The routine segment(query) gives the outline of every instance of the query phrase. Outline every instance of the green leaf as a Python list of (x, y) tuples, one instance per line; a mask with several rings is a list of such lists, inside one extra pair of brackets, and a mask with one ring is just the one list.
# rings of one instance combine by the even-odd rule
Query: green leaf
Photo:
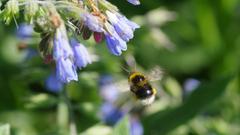
[(103, 125), (99, 124), (97, 124), (92, 127), (88, 129), (84, 132), (79, 135), (110, 135), (112, 131), (112, 129), (108, 126)]
[(47, 107), (55, 106), (57, 103), (57, 99), (54, 97), (47, 94), (45, 94), (41, 93), (43, 94), (38, 94), (31, 96), (27, 99), (25, 106), (24, 104), (25, 108), (32, 109), (49, 108)]
[(144, 132), (147, 134), (159, 134), (163, 135), (168, 133), (168, 132), (172, 131), (177, 127), (187, 122), (195, 116), (216, 99), (221, 96), (225, 89), (230, 79), (231, 78), (225, 78), (221, 79), (213, 81), (214, 82), (204, 84), (194, 91), (186, 101), (181, 105), (173, 109), (168, 110), (164, 112), (158, 112), (154, 114), (144, 118), (143, 120), (145, 127), (146, 131)]
[(130, 131), (129, 118), (127, 114), (126, 116), (119, 121), (115, 126), (113, 130), (113, 134), (111, 135), (130, 135)]
[(10, 125), (8, 124), (4, 124), (6, 125), (1, 125), (0, 128), (0, 135), (10, 135)]
[(181, 92), (182, 90), (180, 85), (177, 81), (177, 80), (171, 77), (167, 77), (169, 78), (166, 78), (165, 83), (166, 91), (172, 96), (176, 98), (180, 98), (181, 96)]

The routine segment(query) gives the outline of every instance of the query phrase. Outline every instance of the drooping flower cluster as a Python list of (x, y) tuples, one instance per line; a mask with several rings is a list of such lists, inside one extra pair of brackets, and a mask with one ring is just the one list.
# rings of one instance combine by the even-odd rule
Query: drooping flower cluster
[[(34, 27), (35, 32), (40, 33), (42, 39), (39, 45), (40, 52), (46, 63), (49, 63), (54, 60), (56, 65), (56, 75), (59, 80), (64, 83), (68, 83), (73, 80), (77, 81), (78, 79), (76, 69), (82, 69), (92, 62), (90, 55), (85, 46), (77, 41), (81, 38), (85, 40), (89, 39), (93, 33), (96, 43), (100, 43), (104, 39), (105, 39), (107, 47), (112, 54), (118, 56), (122, 54), (122, 52), (127, 50), (127, 42), (134, 37), (134, 33), (135, 29), (139, 28), (139, 25), (129, 20), (123, 15), (119, 11), (116, 6), (115, 6), (106, 0), (78, 0), (74, 1), (58, 0), (47, 1), (37, 0), (9, 0), (1, 6), (4, 7), (0, 14), (1, 19), (9, 24), (12, 20), (16, 21), (20, 14), (24, 12), (24, 18), (26, 22), (30, 23), (32, 27)], [(139, 0), (126, 0), (134, 5), (138, 5), (140, 4)], [(27, 36), (24, 32), (19, 35)], [(31, 32), (29, 28), (25, 33)], [(78, 40), (71, 38), (73, 37), (77, 38)]]
[(85, 25), (92, 31), (95, 33), (103, 33), (101, 34), (105, 36), (107, 46), (111, 53), (118, 56), (121, 55), (122, 51), (126, 51), (127, 49), (127, 42), (131, 39), (133, 38), (133, 33), (135, 29), (139, 28), (139, 25), (127, 19), (126, 17), (119, 13), (115, 11), (106, 10), (104, 14), (102, 12), (101, 16), (94, 16), (93, 14), (87, 13), (83, 14), (82, 16), (84, 24)]
[(64, 83), (67, 83), (73, 80), (77, 81), (78, 80), (78, 76), (76, 70), (78, 68), (80, 69), (88, 64), (90, 64), (92, 60), (91, 59), (90, 55), (84, 45), (80, 44), (76, 39), (71, 39), (71, 42), (69, 42), (68, 39), (64, 25), (61, 25), (60, 27), (56, 29), (56, 32), (54, 36), (53, 43), (53, 59), (55, 60), (56, 64), (56, 75), (59, 80)]

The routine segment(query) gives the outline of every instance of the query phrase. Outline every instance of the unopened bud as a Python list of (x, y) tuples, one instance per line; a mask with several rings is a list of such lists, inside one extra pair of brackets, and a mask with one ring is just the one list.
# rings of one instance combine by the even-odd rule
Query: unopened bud
[(9, 0), (6, 4), (5, 8), (1, 14), (3, 15), (3, 19), (7, 25), (8, 24), (9, 24), (14, 16), (17, 15), (18, 15), (19, 11), (18, 1), (16, 0)]
[(5, 9), (7, 13), (6, 14), (10, 15), (14, 15), (19, 13), (19, 8), (18, 4), (19, 4), (17, 0), (9, 0), (6, 5), (6, 8)]
[(51, 64), (49, 63), (53, 62), (53, 58), (52, 54), (46, 54), (48, 55), (44, 56), (44, 63), (47, 64)]
[(94, 33), (94, 38), (96, 42), (96, 43), (100, 43), (102, 41), (103, 37), (103, 33), (95, 32)]
[(24, 9), (25, 13), (25, 18), (28, 22), (32, 22), (33, 17), (35, 16), (39, 8), (39, 6), (37, 2), (35, 1), (37, 0), (29, 0), (25, 6), (25, 11)]
[(118, 11), (118, 8), (117, 7), (106, 0), (98, 0), (100, 9), (106, 11), (107, 10), (114, 11)]

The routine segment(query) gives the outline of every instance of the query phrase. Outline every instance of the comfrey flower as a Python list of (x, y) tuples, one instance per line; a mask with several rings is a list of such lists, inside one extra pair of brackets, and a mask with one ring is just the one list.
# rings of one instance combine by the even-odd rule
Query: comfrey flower
[(105, 32), (105, 35), (107, 46), (111, 53), (118, 56), (121, 55), (122, 51), (128, 50), (127, 49), (127, 42), (131, 39), (133, 38), (133, 33), (136, 28), (140, 28), (139, 27), (136, 23), (130, 21), (124, 16), (116, 12), (116, 13), (109, 11), (107, 9), (106, 14), (111, 25), (109, 23), (105, 23), (106, 29), (107, 27), (107, 32)]
[(85, 25), (88, 26), (89, 29), (95, 32), (103, 32), (103, 24), (99, 19), (98, 17), (93, 15), (89, 13), (84, 13), (83, 15), (82, 13), (82, 18)]
[(90, 55), (88, 52), (86, 47), (80, 43), (75, 39), (71, 39), (71, 43), (74, 54), (74, 59), (76, 66), (80, 69), (87, 66), (87, 64), (91, 64), (92, 62)]
[(56, 60), (62, 57), (67, 58), (72, 58), (73, 56), (73, 52), (70, 46), (66, 33), (65, 27), (58, 27), (60, 28), (56, 29), (56, 33), (55, 34), (53, 44), (54, 42), (53, 50), (54, 48), (53, 52), (53, 56), (55, 60)]
[(78, 80), (78, 76), (76, 71), (75, 64), (74, 66), (71, 60), (67, 58), (62, 57), (56, 60), (56, 73), (58, 80), (59, 80), (64, 83), (68, 83), (73, 80), (77, 81)]
[(16, 34), (18, 38), (23, 40), (27, 39), (31, 37), (33, 33), (33, 26), (32, 25), (28, 25), (28, 24), (23, 23), (21, 24), (20, 24), (18, 29), (17, 30)]
[(140, 1), (138, 0), (127, 0), (128, 2), (134, 5), (140, 5)]
[(46, 79), (45, 84), (46, 87), (49, 91), (54, 92), (60, 92), (63, 88), (63, 83), (60, 82), (57, 78), (56, 74), (55, 73), (51, 73), (53, 74), (50, 74), (48, 78)]
[[(9, 0), (2, 5), (3, 9), (1, 9), (2, 16), (2, 20), (8, 23), (16, 19), (21, 12), (25, 13), (24, 18), (26, 22), (30, 22), (33, 26), (22, 24), (17, 32), (18, 38), (27, 38), (31, 36), (33, 29), (40, 34), (42, 39), (39, 45), (39, 52), (47, 64), (54, 60), (56, 64), (56, 75), (59, 80), (64, 83), (67, 83), (73, 80), (78, 80), (76, 69), (85, 67), (92, 62), (86, 48), (82, 44), (73, 42), (71, 47), (68, 38), (67, 32), (71, 30), (71, 35), (77, 34), (82, 36), (85, 41), (93, 35), (96, 42), (100, 43), (105, 37), (108, 48), (112, 54), (119, 56), (122, 52), (127, 50), (127, 42), (134, 37), (134, 30), (140, 26), (129, 20), (119, 12), (118, 8), (107, 0), (88, 0), (84, 2), (80, 1), (78, 6), (73, 6), (76, 5), (75, 1), (61, 2), (63, 1), (38, 1), (34, 0), (30, 1)], [(134, 5), (139, 5), (139, 0), (127, 0)], [(41, 6), (44, 10), (39, 15), (39, 6)], [(64, 19), (60, 18), (64, 15)], [(64, 27), (68, 27), (68, 30)]]
[(133, 32), (134, 34), (135, 29), (139, 28), (139, 25), (129, 20), (124, 16), (116, 11), (106, 8), (108, 9), (104, 11), (104, 13), (99, 12), (98, 14), (97, 10), (93, 13), (83, 13), (81, 16), (84, 25), (88, 27), (94, 34), (94, 38), (97, 43), (101, 42), (101, 41), (103, 37), (103, 33), (106, 40), (107, 46), (111, 53), (117, 56), (121, 55), (122, 51), (126, 51), (127, 49), (127, 42), (134, 37)]
[(118, 13), (119, 14), (116, 14), (120, 21), (125, 22), (133, 31), (138, 28), (140, 28), (140, 26), (134, 22), (132, 21), (131, 21), (124, 16)]
[(113, 26), (115, 30), (119, 36), (120, 37), (125, 41), (127, 42), (131, 39), (133, 38), (133, 30), (123, 19), (119, 19), (116, 14), (113, 13), (109, 11), (106, 11), (106, 16), (107, 14), (108, 19), (111, 23)]
[(111, 53), (118, 56), (121, 55), (122, 51), (126, 51), (127, 50), (127, 46), (126, 42), (121, 39), (117, 34), (115, 31), (114, 33), (111, 34), (113, 35), (107, 34), (105, 35), (107, 46)]
[(62, 81), (64, 83), (68, 83), (73, 80), (77, 81), (78, 79), (77, 73), (76, 72), (76, 68), (72, 61), (73, 55), (74, 55), (71, 47), (70, 47), (66, 33), (65, 27), (63, 26), (59, 26), (61, 27), (57, 28), (54, 39), (53, 56), (53, 57), (56, 62), (56, 73), (58, 80)]

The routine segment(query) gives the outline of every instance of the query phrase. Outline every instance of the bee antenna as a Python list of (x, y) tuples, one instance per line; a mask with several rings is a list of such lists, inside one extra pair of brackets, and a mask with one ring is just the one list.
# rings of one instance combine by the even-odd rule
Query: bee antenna
[(130, 73), (130, 70), (129, 70), (123, 66), (121, 66), (122, 69), (127, 72)]

